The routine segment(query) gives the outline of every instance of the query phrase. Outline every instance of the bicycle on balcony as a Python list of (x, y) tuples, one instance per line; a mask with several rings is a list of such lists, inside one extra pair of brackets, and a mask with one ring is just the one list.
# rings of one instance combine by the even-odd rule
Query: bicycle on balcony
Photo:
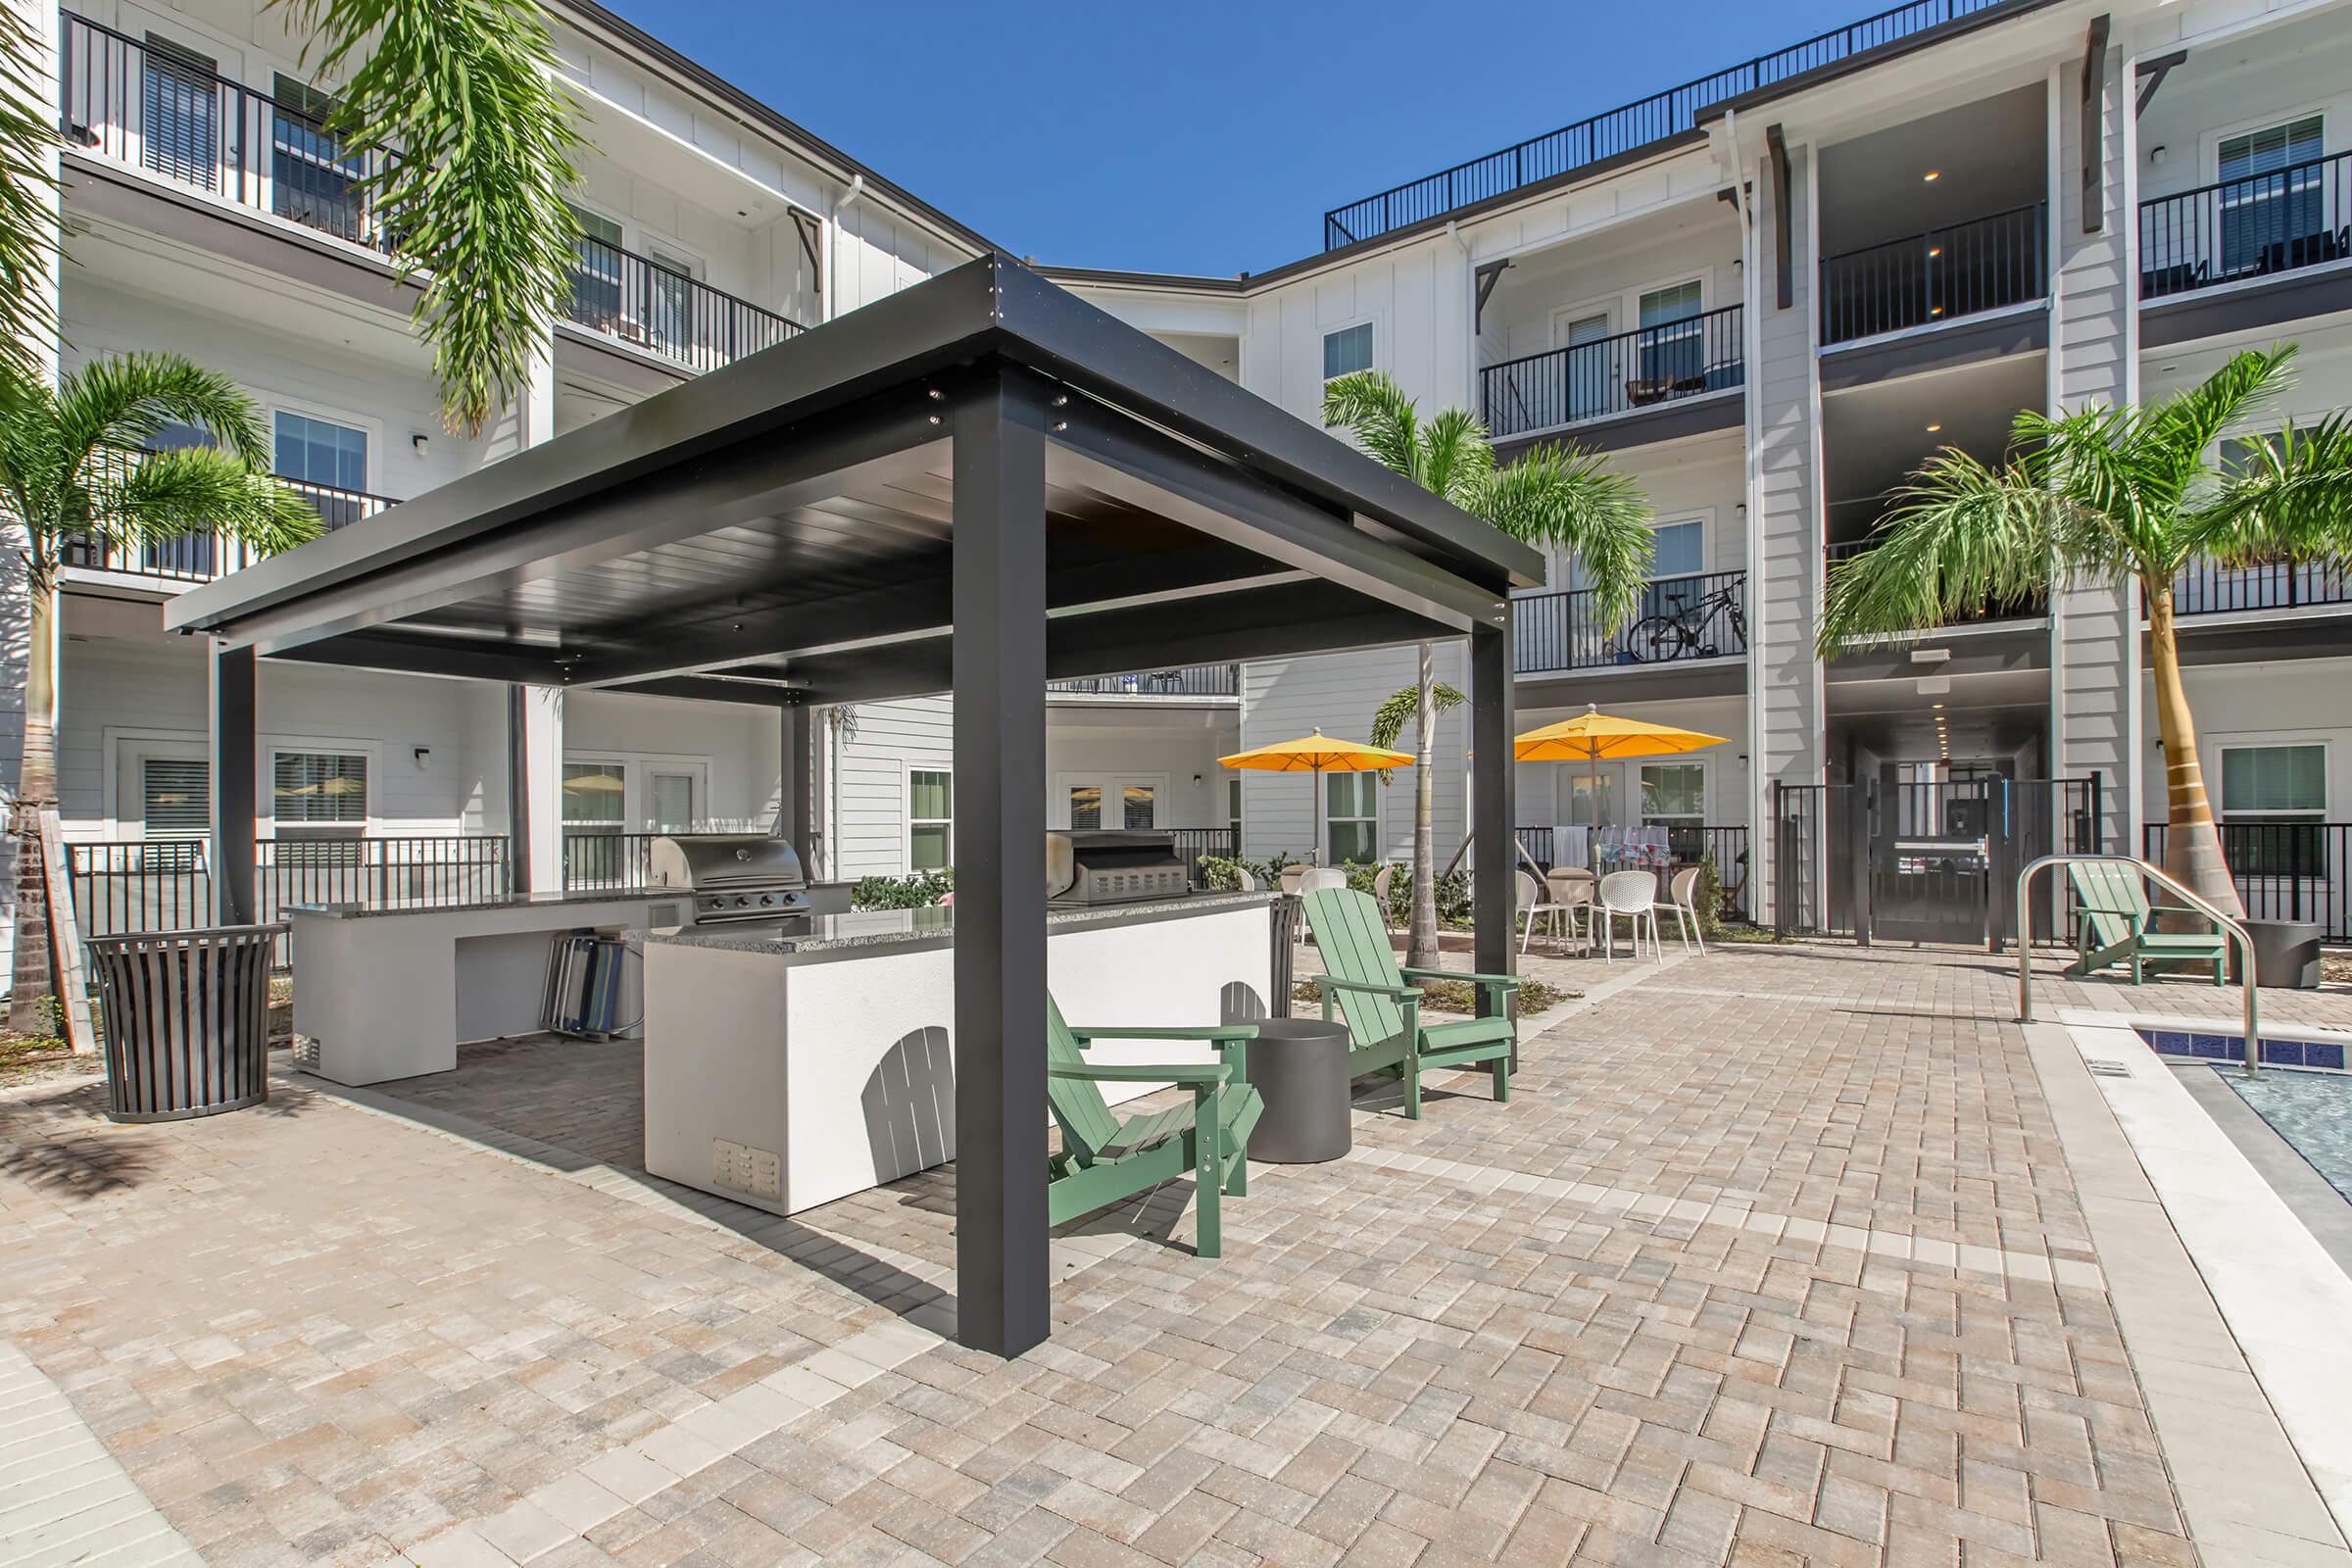
[[(1621, 661), (1630, 663), (1649, 663), (1714, 658), (1744, 652), (1747, 636), (1742, 606), (1734, 586), (1723, 586), (1690, 603), (1685, 592), (1670, 589), (1659, 591), (1669, 608), (1644, 616), (1628, 629), (1622, 640)], [(1728, 647), (1721, 642), (1721, 629), (1728, 624), (1733, 639)]]

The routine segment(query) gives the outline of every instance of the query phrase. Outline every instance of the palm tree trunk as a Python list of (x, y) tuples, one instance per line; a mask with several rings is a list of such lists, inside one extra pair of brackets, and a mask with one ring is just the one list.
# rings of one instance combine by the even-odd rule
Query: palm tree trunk
[(1418, 646), (1416, 769), (1412, 883), (1406, 960), (1409, 965), (1434, 967), (1441, 962), (1434, 879), (1434, 756), (1437, 721), (1434, 669), (1434, 645), (1425, 641)]
[(2149, 641), (2162, 747), (2167, 765), (2168, 814), (2164, 869), (2207, 901), (2233, 916), (2242, 917), (2244, 911), (2225, 858), (2202, 774), (2191, 710), (2182, 685), (2171, 584), (2143, 583), (2149, 606)]
[(9, 1023), (21, 1033), (39, 1034), (48, 1028), (47, 999), (55, 987), (49, 959), (48, 905), (41, 863), (40, 811), (56, 805), (54, 726), (55, 712), (55, 601), (53, 585), (37, 569), (27, 574), (28, 614), (24, 730), (17, 801), (9, 828), (17, 840), (14, 955)]

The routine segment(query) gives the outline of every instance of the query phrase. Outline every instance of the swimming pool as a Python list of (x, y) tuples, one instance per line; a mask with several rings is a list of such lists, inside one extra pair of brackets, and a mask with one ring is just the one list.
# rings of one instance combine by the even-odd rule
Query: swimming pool
[[(2187, 1032), (2141, 1025), (2136, 1033), (2159, 1054), (2242, 1063), (2246, 1056), (2241, 1033)], [(2272, 1034), (2265, 1029), (2261, 1061), (2266, 1065), (2311, 1068), (2338, 1072), (2346, 1069), (2346, 1043)]]
[(2325, 1073), (2286, 1071), (2249, 1076), (2241, 1071), (2221, 1070), (2214, 1075), (2226, 1083), (2337, 1191), (2352, 1200), (2352, 1078)]

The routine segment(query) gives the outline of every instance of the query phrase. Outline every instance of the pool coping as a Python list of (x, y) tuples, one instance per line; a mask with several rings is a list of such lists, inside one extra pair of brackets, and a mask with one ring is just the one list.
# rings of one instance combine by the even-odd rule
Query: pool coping
[[(2208, 1568), (2266, 1563), (2352, 1563), (2352, 1550), (2272, 1392), (2264, 1386), (2216, 1294), (2217, 1272), (2209, 1258), (2198, 1258), (2159, 1190), (2145, 1152), (2134, 1145), (2113, 1103), (2116, 1083), (2163, 1083), (2207, 1129), (2222, 1152), (2210, 1165), (2235, 1161), (2244, 1181), (2257, 1184), (2278, 1211), (2278, 1221), (2307, 1235), (2248, 1160), (2186, 1096), (2170, 1064), (2146, 1050), (2126, 1015), (2071, 1009), (2071, 1019), (2023, 1026), (2030, 1054), (2052, 1116), (2127, 1346), (2193, 1541)], [(2132, 1071), (2131, 1080), (2093, 1076), (2090, 1061), (2121, 1056)], [(2332, 1256), (2315, 1254), (2341, 1279)]]
[(2164, 1057), (2183, 1085), (2347, 1275), (2352, 1275), (2352, 1199), (2342, 1193), (2240, 1095), (2221, 1080), (2213, 1062)]

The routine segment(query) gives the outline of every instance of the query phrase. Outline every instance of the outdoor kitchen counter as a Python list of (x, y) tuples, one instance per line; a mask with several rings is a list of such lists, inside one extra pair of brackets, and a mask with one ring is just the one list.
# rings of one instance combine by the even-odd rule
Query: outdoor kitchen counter
[[(795, 1213), (954, 1158), (954, 908), (933, 907), (651, 931), (645, 946), (645, 1153), (648, 1172), (779, 1213)], [(1271, 1004), (1275, 894), (1236, 892), (1052, 909), (1048, 914), (1048, 981), (1066, 1017), (1079, 1024), (1161, 1027), (1265, 1017)], [(1088, 1056), (1106, 1063), (1214, 1060), (1206, 1047), (1104, 1040)], [(1161, 1086), (1102, 1084), (1114, 1103)], [(1041, 1170), (1048, 1128), (1038, 1128)]]

